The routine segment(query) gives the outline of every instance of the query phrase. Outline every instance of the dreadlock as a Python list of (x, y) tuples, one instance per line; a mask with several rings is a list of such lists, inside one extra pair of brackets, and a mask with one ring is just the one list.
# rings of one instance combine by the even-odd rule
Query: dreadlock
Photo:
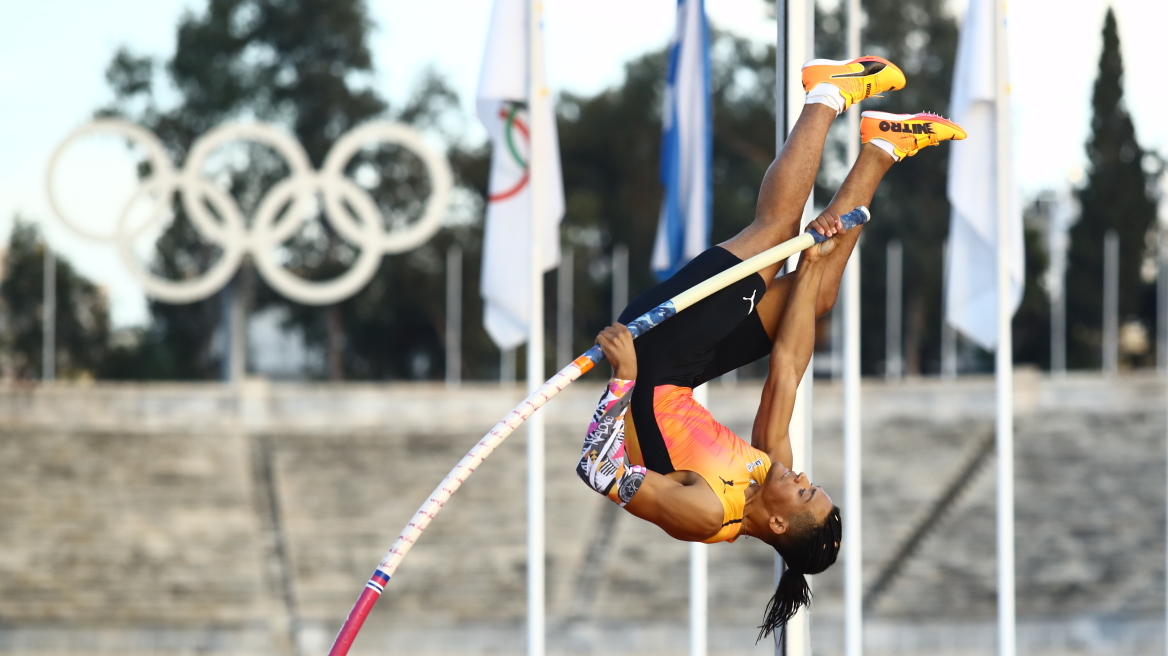
[(809, 512), (793, 517), (791, 528), (774, 547), (783, 558), (786, 568), (764, 613), (764, 622), (760, 627), (759, 641), (774, 632), (784, 630), (787, 622), (795, 615), (799, 608), (810, 604), (812, 595), (805, 575), (818, 574), (836, 562), (842, 536), (842, 520), (838, 506), (834, 506), (825, 520), (820, 526), (815, 526)]

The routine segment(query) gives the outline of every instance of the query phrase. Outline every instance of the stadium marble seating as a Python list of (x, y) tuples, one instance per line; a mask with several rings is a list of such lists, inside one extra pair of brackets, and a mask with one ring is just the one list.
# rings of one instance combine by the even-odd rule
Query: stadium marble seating
[[(0, 388), (0, 654), (290, 654), (288, 635), (297, 634), (300, 654), (322, 654), (374, 565), (424, 498), (469, 446), (519, 400), (519, 390), (472, 384), (450, 392), (437, 385), (296, 385), (249, 381), (237, 388), (209, 384), (109, 385)], [(1109, 379), (1082, 373), (1056, 382), (1024, 369), (1017, 377), (1017, 525), (1019, 640), (1024, 654), (1139, 654), (1163, 651), (1165, 512), (1165, 394), (1162, 381), (1149, 373)], [(552, 653), (678, 653), (686, 650), (688, 547), (608, 505), (575, 479), (572, 465), (600, 383), (584, 381), (547, 406), (548, 646)], [(525, 437), (515, 435), (472, 477), (426, 533), (390, 585), (354, 649), (359, 654), (523, 654), (525, 599)], [(864, 555), (869, 583), (964, 466), (993, 425), (992, 378), (864, 382)], [(993, 459), (932, 529), (868, 613), (868, 654), (974, 654), (993, 650), (995, 602)], [(755, 629), (772, 587), (772, 550), (756, 540), (710, 548), (711, 654), (772, 654), (769, 644), (754, 645)], [(821, 380), (814, 392), (814, 476), (840, 503), (841, 390)], [(842, 571), (838, 566), (815, 580), (815, 654), (842, 654)], [(739, 434), (747, 437), (759, 390), (755, 382), (712, 387), (710, 406)]]

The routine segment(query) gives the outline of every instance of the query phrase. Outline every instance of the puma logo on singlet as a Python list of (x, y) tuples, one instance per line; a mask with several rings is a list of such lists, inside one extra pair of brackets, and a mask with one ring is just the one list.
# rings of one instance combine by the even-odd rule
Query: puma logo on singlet
[(748, 311), (748, 315), (753, 312), (754, 307), (755, 303), (755, 297), (757, 293), (757, 289), (754, 289), (750, 297), (742, 297), (742, 300), (748, 300), (750, 303), (750, 308)]
[(724, 485), (733, 487), (735, 483), (733, 480), (729, 481), (719, 476), (719, 478)]

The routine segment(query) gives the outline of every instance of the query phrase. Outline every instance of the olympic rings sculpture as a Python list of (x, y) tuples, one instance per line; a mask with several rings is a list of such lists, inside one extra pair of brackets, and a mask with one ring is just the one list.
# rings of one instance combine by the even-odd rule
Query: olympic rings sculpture
[[(124, 263), (152, 297), (171, 303), (191, 303), (211, 296), (229, 281), (247, 253), (265, 280), (287, 298), (309, 305), (329, 305), (354, 295), (374, 276), (383, 254), (403, 252), (418, 247), (434, 235), (444, 222), (454, 178), (447, 160), (429, 146), (418, 132), (405, 125), (386, 122), (370, 122), (348, 131), (330, 149), (319, 172), (314, 170), (301, 144), (287, 134), (265, 123), (226, 123), (215, 128), (194, 141), (183, 168), (177, 171), (158, 137), (136, 124), (116, 119), (98, 119), (82, 125), (60, 143), (51, 156), (46, 173), (47, 198), (58, 218), (74, 232), (95, 240), (115, 243)], [(59, 202), (53, 174), (64, 152), (77, 140), (99, 133), (118, 135), (144, 148), (151, 170), (124, 205), (112, 232), (98, 232), (67, 214)], [(378, 143), (398, 145), (412, 152), (422, 161), (432, 187), (420, 218), (408, 226), (386, 231), (380, 211), (368, 192), (343, 174), (350, 160), (365, 146)], [(199, 277), (188, 280), (168, 280), (145, 269), (132, 252), (132, 243), (145, 232), (166, 222), (173, 195), (179, 193), (184, 210), (202, 239), (223, 249), (220, 259)], [(250, 232), (236, 200), (201, 174), (207, 157), (222, 145), (237, 141), (260, 142), (283, 156), (291, 174), (275, 184), (259, 202)], [(313, 281), (298, 277), (272, 258), (277, 246), (291, 238), (315, 215), (315, 195), (320, 193), (325, 218), (343, 239), (360, 248), (360, 255), (348, 271), (331, 280)], [(131, 210), (147, 196), (154, 200), (148, 218), (133, 226), (130, 221)]]

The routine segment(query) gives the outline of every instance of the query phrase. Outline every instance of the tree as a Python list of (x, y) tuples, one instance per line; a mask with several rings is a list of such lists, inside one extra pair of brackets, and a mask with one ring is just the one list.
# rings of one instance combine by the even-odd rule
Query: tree
[[(605, 255), (613, 242), (628, 243), (633, 262), (632, 295), (653, 284), (648, 264), (661, 199), (657, 171), (665, 55), (658, 51), (627, 64), (624, 83), (589, 99), (565, 94), (560, 105), (560, 131), (568, 205), (565, 223), (567, 234), (589, 257), (576, 259), (582, 272)], [(940, 343), (941, 254), (948, 228), (949, 206), (946, 196), (947, 154), (944, 147), (892, 167), (873, 204), (878, 219), (866, 231), (864, 267), (864, 370), (879, 372), (883, 359), (884, 246), (893, 236), (905, 242), (906, 348), (911, 372), (938, 370)], [(752, 220), (761, 177), (775, 154), (774, 46), (759, 48), (727, 34), (717, 34), (714, 45), (714, 243), (729, 238)], [(931, 110), (944, 112), (948, 105), (958, 27), (941, 0), (870, 0), (864, 3), (869, 17), (864, 35), (864, 52), (885, 56), (901, 64), (912, 81), (906, 90), (865, 102), (865, 108), (899, 112)], [(843, 178), (843, 131), (833, 131), (825, 150), (824, 166), (816, 187), (816, 204), (825, 204)], [(817, 16), (817, 57), (843, 58), (843, 19), (838, 9)], [(599, 286), (590, 296), (577, 291), (577, 306), (588, 302), (590, 322), (575, 334), (589, 338), (608, 318), (608, 288)], [(599, 283), (603, 267), (592, 266)]]
[[(887, 242), (896, 238), (904, 244), (904, 350), (906, 373), (915, 374), (939, 370), (941, 331), (942, 264), (943, 246), (948, 233), (950, 208), (946, 192), (949, 146), (941, 146), (896, 164), (886, 175), (872, 202), (875, 219), (865, 231), (862, 283), (862, 309), (867, 327), (862, 334), (863, 368), (873, 374), (883, 369), (884, 339), (885, 255)], [(958, 35), (958, 26), (944, 0), (865, 0), (863, 7), (866, 18), (861, 36), (862, 52), (887, 58), (903, 69), (909, 81), (905, 89), (863, 102), (863, 109), (905, 113), (928, 111), (947, 114)], [(842, 4), (833, 17), (825, 16), (821, 25), (843, 31)], [(843, 39), (835, 36), (816, 43), (833, 44), (841, 50), (817, 53), (843, 59)]]
[[(21, 379), (41, 378), (42, 368), (45, 246), (35, 225), (16, 217), (3, 262), (3, 280), (0, 284), (0, 293), (5, 309), (5, 321), (2, 342), (9, 353), (8, 374)], [(68, 261), (58, 256), (56, 260), (56, 370), (59, 378), (91, 378), (102, 364), (109, 332), (109, 321), (107, 300), (102, 290), (76, 272)]]
[(1140, 321), (1147, 327), (1153, 326), (1155, 309), (1152, 286), (1141, 278), (1141, 266), (1151, 254), (1150, 230), (1155, 226), (1156, 204), (1149, 177), (1144, 167), (1147, 153), (1138, 143), (1132, 121), (1123, 101), (1123, 64), (1114, 10), (1108, 9), (1102, 30), (1103, 45), (1093, 97), (1092, 133), (1086, 145), (1089, 164), (1086, 184), (1078, 193), (1081, 209), (1080, 220), (1071, 228), (1067, 271), (1068, 365), (1075, 367), (1097, 367), (1101, 362), (1103, 249), (1105, 232), (1113, 229), (1119, 237), (1119, 314), (1122, 321)]
[[(368, 83), (373, 66), (367, 41), (371, 26), (364, 0), (209, 0), (204, 12), (185, 14), (178, 27), (176, 50), (164, 69), (180, 99), (171, 109), (160, 109), (154, 97), (155, 60), (120, 51), (111, 62), (106, 77), (117, 99), (100, 113), (129, 117), (157, 133), (177, 162), (183, 159), (196, 138), (227, 119), (255, 118), (287, 126), (306, 150), (313, 165), (318, 168), (335, 140), (355, 125), (374, 118), (387, 117), (430, 126), (457, 101), (443, 81), (435, 75), (425, 76), (414, 99), (393, 113)], [(138, 375), (186, 378), (212, 378), (218, 374), (218, 356), (212, 352), (212, 337), (220, 323), (222, 299), (213, 298), (183, 306), (151, 301), (153, 322), (143, 342), (157, 357), (141, 358), (156, 365)], [(401, 367), (383, 367), (371, 361), (384, 360), (382, 349), (363, 350), (370, 327), (352, 324), (365, 315), (353, 309), (363, 303), (358, 298), (327, 308), (301, 306), (284, 300), (256, 279), (255, 304), (259, 307), (278, 305), (288, 308), (289, 324), (303, 330), (310, 342), (329, 354), (329, 371), (335, 378), (354, 368), (375, 376), (400, 374)], [(405, 170), (408, 185), (383, 177), (367, 187), (386, 216), (401, 217), (416, 209), (429, 190), (416, 161), (389, 147), (362, 151), (349, 166), (349, 173), (370, 162), (381, 172), (392, 166)], [(305, 229), (284, 247), (288, 266), (300, 275), (317, 280), (334, 276), (352, 264), (357, 252), (324, 221), (319, 228)], [(221, 164), (217, 174), (230, 180), (229, 190), (248, 217), (270, 188), (288, 172), (285, 163), (267, 147), (252, 145), (239, 157)], [(181, 206), (175, 204), (174, 219), (159, 242), (153, 268), (167, 277), (181, 279), (204, 272), (219, 255), (219, 250), (199, 240)], [(434, 343), (437, 332), (431, 319), (441, 302), (441, 283), (427, 280), (426, 299), (438, 292), (437, 306), (405, 311), (393, 307), (392, 316), (409, 317), (399, 347), (410, 348), (410, 342)], [(417, 257), (414, 253), (384, 261), (374, 288), (387, 289), (401, 283), (385, 279), (401, 273), (401, 261)], [(246, 291), (253, 278), (245, 266), (234, 283)]]
[[(903, 324), (906, 373), (917, 374), (939, 370), (941, 333), (942, 253), (948, 230), (950, 210), (946, 194), (947, 147), (899, 163), (887, 173), (871, 204), (875, 219), (865, 230), (862, 264), (862, 369), (867, 373), (880, 373), (884, 368), (886, 243), (898, 238), (904, 245), (904, 317)], [(903, 69), (909, 81), (905, 89), (864, 101), (862, 109), (904, 113), (931, 111), (944, 114), (948, 107), (957, 41), (957, 24), (944, 0), (864, 0), (861, 37), (862, 54), (886, 57)], [(816, 4), (815, 53), (819, 58), (846, 59), (845, 42), (846, 17), (843, 3), (827, 11)], [(829, 136), (815, 193), (815, 206), (825, 206), (846, 174), (844, 133), (841, 121)]]

